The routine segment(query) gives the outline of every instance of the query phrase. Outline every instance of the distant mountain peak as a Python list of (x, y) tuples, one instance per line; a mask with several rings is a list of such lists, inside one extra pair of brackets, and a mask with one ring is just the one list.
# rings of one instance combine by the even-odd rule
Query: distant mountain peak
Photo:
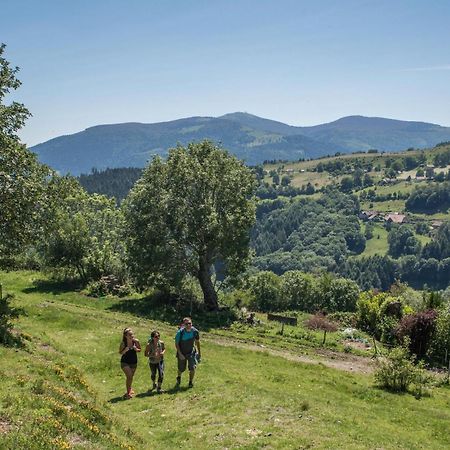
[(220, 143), (229, 151), (250, 164), (258, 164), (266, 160), (297, 160), (301, 158), (314, 158), (338, 152), (344, 153), (367, 150), (371, 148), (388, 151), (398, 151), (411, 147), (420, 148), (431, 147), (440, 142), (450, 140), (450, 128), (423, 122), (412, 122), (390, 119), (357, 115), (344, 117), (329, 123), (306, 127), (294, 126), (261, 117), (245, 112), (233, 112), (216, 118), (197, 116), (150, 124), (137, 122), (97, 125), (75, 134), (57, 137), (30, 148), (38, 155), (39, 159), (62, 173), (89, 173), (93, 167), (100, 169), (123, 167), (144, 167), (154, 154), (165, 156), (169, 148), (175, 147), (179, 143), (184, 145), (192, 141), (199, 141), (206, 138)]

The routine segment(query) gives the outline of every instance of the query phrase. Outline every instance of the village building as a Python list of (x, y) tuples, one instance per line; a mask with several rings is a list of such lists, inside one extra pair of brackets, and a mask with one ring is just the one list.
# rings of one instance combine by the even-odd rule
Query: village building
[(395, 213), (388, 213), (384, 218), (385, 221), (388, 222), (399, 224), (407, 223), (408, 221), (407, 216), (403, 214)]
[(369, 222), (373, 221), (379, 216), (379, 212), (377, 211), (372, 210), (368, 210), (366, 211), (361, 211), (358, 216), (359, 218), (360, 219), (364, 221), (369, 221)]

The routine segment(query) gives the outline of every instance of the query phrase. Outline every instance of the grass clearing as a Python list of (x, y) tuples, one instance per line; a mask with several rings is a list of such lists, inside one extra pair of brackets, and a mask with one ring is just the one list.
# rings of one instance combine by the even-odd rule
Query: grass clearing
[[(376, 449), (444, 449), (450, 446), (447, 424), (450, 419), (450, 389), (436, 389), (431, 396), (418, 400), (410, 395), (396, 395), (374, 388), (371, 376), (334, 370), (321, 365), (304, 364), (273, 355), (268, 351), (257, 352), (216, 343), (214, 333), (221, 334), (218, 328), (207, 334), (203, 348), (203, 360), (199, 368), (194, 389), (188, 391), (186, 375), (179, 391), (172, 389), (175, 381), (175, 360), (172, 340), (176, 328), (170, 324), (107, 309), (121, 300), (87, 298), (75, 292), (40, 292), (33, 288), (32, 281), (41, 275), (30, 272), (0, 274), (6, 292), (16, 293), (15, 304), (24, 308), (26, 313), (16, 325), (28, 338), (26, 351), (0, 347), (0, 359), (9, 363), (0, 367), (4, 380), (0, 387), (0, 420), (9, 425), (0, 435), (0, 448), (118, 448), (124, 444), (139, 449), (170, 449), (188, 446), (200, 449), (259, 448)], [(165, 393), (159, 396), (146, 393), (150, 383), (147, 365), (141, 356), (134, 385), (137, 396), (128, 402), (119, 399), (124, 390), (124, 377), (119, 366), (118, 346), (124, 326), (132, 326), (142, 343), (154, 327), (158, 328), (167, 344)], [(265, 337), (276, 347), (286, 338), (270, 334)], [(44, 438), (61, 440), (52, 443)]]
[(388, 233), (382, 224), (378, 223), (374, 223), (373, 233), (373, 237), (366, 241), (366, 247), (364, 251), (357, 257), (366, 257), (373, 256), (377, 254), (382, 256), (386, 254), (388, 250), (388, 243), (387, 239)]

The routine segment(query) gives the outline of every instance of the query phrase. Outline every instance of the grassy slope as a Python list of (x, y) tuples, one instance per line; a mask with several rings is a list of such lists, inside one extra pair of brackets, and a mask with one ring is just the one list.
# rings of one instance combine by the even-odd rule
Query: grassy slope
[[(34, 413), (26, 408), (33, 388), (39, 398), (53, 393), (39, 394), (34, 379), (44, 378), (67, 389), (73, 385), (76, 397), (93, 403), (99, 412), (90, 416), (100, 428), (98, 434), (80, 426), (73, 431), (61, 428), (61, 437), (81, 448), (117, 448), (114, 439), (127, 441), (136, 448), (153, 448), (170, 449), (185, 446), (201, 449), (220, 448), (285, 448), (358, 449), (367, 448), (442, 449), (450, 447), (450, 437), (446, 431), (450, 418), (448, 389), (437, 389), (431, 397), (418, 401), (409, 395), (395, 395), (376, 389), (368, 375), (346, 373), (320, 366), (297, 363), (263, 353), (216, 345), (212, 337), (204, 343), (204, 360), (199, 368), (196, 387), (192, 390), (172, 391), (175, 374), (175, 360), (171, 341), (175, 330), (173, 326), (144, 319), (128, 314), (107, 310), (117, 301), (88, 299), (76, 293), (52, 291), (43, 292), (32, 288), (31, 282), (38, 275), (31, 273), (0, 273), (5, 291), (16, 292), (16, 302), (25, 308), (27, 315), (21, 317), (18, 325), (23, 332), (29, 334), (31, 353), (0, 348), (0, 359), (9, 363), (0, 367), (5, 381), (0, 384), (0, 418), (10, 426), (8, 433), (0, 435), (0, 448), (21, 448), (10, 443), (29, 429), (28, 418)], [(132, 401), (120, 401), (124, 379), (119, 367), (117, 350), (121, 331), (127, 325), (133, 326), (141, 342), (156, 325), (168, 343), (166, 394), (159, 396), (144, 394), (150, 384), (147, 369), (142, 357), (134, 387), (138, 395)], [(37, 439), (32, 439), (29, 448), (59, 448), (55, 445), (39, 446)], [(61, 420), (61, 410), (55, 407), (54, 418), (68, 424), (73, 422)], [(75, 402), (75, 407), (85, 413), (89, 408)], [(52, 427), (50, 419), (46, 419), (48, 428)], [(83, 376), (88, 383), (78, 382)], [(62, 370), (55, 370), (56, 362)], [(43, 427), (34, 433), (43, 433)]]

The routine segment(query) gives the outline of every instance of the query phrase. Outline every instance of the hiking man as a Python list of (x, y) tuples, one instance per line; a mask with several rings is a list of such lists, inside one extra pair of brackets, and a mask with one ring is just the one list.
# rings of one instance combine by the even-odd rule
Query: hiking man
[(192, 326), (192, 320), (189, 316), (183, 319), (184, 327), (181, 327), (177, 332), (175, 338), (175, 344), (177, 352), (178, 374), (176, 381), (176, 387), (179, 387), (181, 383), (181, 375), (186, 369), (187, 364), (189, 371), (189, 387), (193, 388), (193, 381), (197, 364), (200, 360), (201, 354), (199, 333), (197, 329)]

